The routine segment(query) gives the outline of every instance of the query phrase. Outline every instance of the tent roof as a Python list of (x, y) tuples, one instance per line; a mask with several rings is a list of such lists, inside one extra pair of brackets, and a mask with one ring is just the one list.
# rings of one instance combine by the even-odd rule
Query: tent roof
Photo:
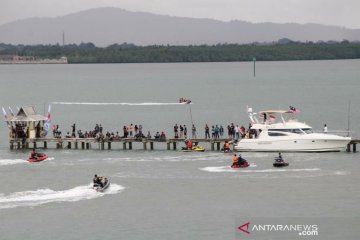
[(24, 106), (26, 107), (21, 107), (17, 114), (9, 121), (12, 122), (29, 122), (44, 121), (47, 119), (46, 117), (38, 114), (36, 114), (34, 107), (30, 106)]

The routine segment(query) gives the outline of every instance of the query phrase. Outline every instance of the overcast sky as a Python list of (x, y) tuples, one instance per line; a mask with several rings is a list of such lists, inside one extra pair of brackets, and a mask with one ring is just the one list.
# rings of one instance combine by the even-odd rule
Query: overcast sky
[(211, 18), (225, 21), (234, 20), (243, 20), (251, 22), (300, 23), (316, 23), (346, 27), (351, 28), (360, 28), (360, 0), (0, 0), (0, 25), (9, 22), (30, 17), (51, 17), (60, 16), (92, 8), (103, 7), (116, 7), (132, 11), (139, 11), (167, 15), (200, 18)]

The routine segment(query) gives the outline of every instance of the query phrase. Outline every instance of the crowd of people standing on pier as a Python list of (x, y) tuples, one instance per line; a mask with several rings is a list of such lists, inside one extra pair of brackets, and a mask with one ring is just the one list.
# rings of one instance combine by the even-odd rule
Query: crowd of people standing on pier
[[(122, 134), (118, 131), (114, 132), (106, 131), (106, 133), (101, 124), (96, 124), (93, 130), (85, 131), (80, 129), (76, 131), (76, 124), (71, 125), (72, 131), (68, 131), (64, 138), (93, 138), (99, 141), (109, 141), (118, 140), (124, 138), (134, 138), (140, 140), (144, 138), (153, 139), (149, 130), (145, 136), (142, 125), (132, 124), (122, 126)], [(154, 135), (154, 139), (159, 141), (166, 140), (166, 136), (164, 131), (159, 131)], [(59, 137), (55, 130), (53, 130), (53, 137)], [(59, 125), (53, 125), (56, 126), (52, 129), (59, 129)], [(61, 131), (60, 134), (61, 137)]]
[[(123, 125), (121, 131), (104, 131), (102, 124), (95, 124), (94, 130), (84, 131), (80, 129), (76, 130), (76, 124), (74, 123), (71, 127), (71, 131), (68, 131), (64, 138), (94, 138), (99, 141), (102, 140), (109, 141), (118, 140), (124, 138), (132, 138), (140, 140), (146, 138), (161, 141), (166, 141), (166, 136), (165, 131), (158, 131), (152, 136), (149, 130), (145, 133), (141, 124), (133, 124)], [(227, 138), (237, 140), (244, 138), (256, 138), (258, 134), (256, 130), (252, 129), (250, 124), (247, 130), (243, 125), (237, 125), (233, 123), (228, 124), (225, 128), (220, 124), (211, 125), (206, 123), (204, 127), (204, 139), (214, 139)], [(174, 139), (196, 139), (201, 138), (198, 133), (195, 124), (192, 124), (189, 130), (186, 124), (176, 124), (173, 127)], [(63, 137), (62, 136), (59, 125), (53, 125), (53, 136), (59, 138)], [(227, 134), (224, 132), (227, 128)]]

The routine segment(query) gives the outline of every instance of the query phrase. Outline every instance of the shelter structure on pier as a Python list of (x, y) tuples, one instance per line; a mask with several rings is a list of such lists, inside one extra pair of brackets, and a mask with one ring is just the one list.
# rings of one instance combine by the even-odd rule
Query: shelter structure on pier
[(18, 113), (11, 118), (10, 123), (10, 134), (11, 138), (25, 138), (32, 139), (39, 138), (43, 136), (43, 130), (44, 124), (47, 119), (46, 117), (38, 114), (36, 114), (34, 107), (30, 106), (24, 106), (19, 109)]

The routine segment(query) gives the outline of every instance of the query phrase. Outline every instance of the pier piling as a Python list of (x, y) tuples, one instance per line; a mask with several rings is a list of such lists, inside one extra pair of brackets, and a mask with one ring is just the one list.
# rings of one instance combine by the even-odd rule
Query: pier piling
[(143, 143), (143, 150), (147, 150), (147, 144), (145, 140)]

